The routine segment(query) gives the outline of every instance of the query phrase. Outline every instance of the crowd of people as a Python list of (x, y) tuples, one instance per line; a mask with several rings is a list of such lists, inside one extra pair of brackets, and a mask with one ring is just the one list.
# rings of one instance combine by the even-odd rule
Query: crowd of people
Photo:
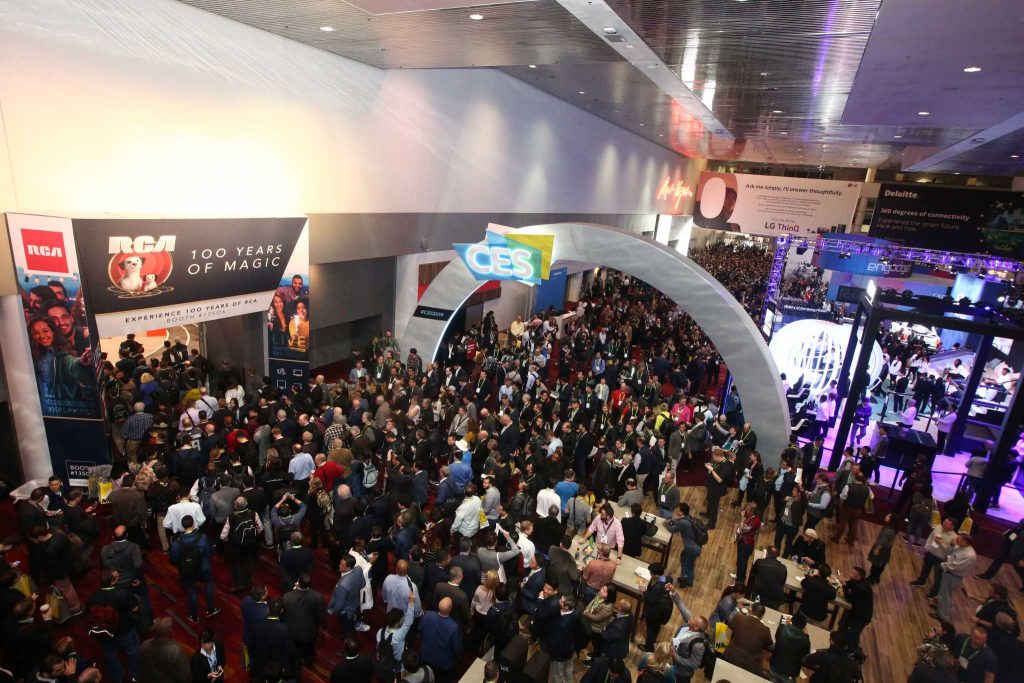
[[(235, 680), (294, 681), (318, 662), (318, 637), (325, 629), (341, 638), (343, 648), (329, 680), (456, 681), (470, 659), (491, 652), (482, 680), (512, 680), (510, 670), (567, 683), (582, 675), (588, 683), (686, 681), (715, 665), (717, 624), (729, 626), (732, 640), (718, 656), (748, 670), (792, 682), (808, 666), (815, 681), (858, 681), (861, 632), (873, 621), (873, 595), (897, 535), (895, 522), (881, 531), (869, 554), (871, 570), (858, 567), (840, 584), (828, 566), (827, 544), (815, 529), (823, 518), (836, 518), (832, 543), (854, 542), (873, 495), (857, 457), (846, 457), (838, 473), (821, 472), (822, 441), (789, 445), (777, 467), (765, 467), (736, 389), (718, 401), (719, 356), (698, 327), (667, 298), (640, 281), (605, 271), (560, 330), (552, 311), (499, 328), (493, 316), (445, 340), (435, 361), (400, 347), (390, 330), (372, 341), (342, 380), (329, 385), (321, 375), (284, 392), (253, 372), (213, 363), (173, 340), (149, 363), (129, 337), (116, 364), (103, 366), (104, 392), (114, 427), (110, 533), (101, 532), (96, 506), (56, 478), (17, 505), (21, 536), (0, 548), (28, 545), (28, 574), (5, 565), (0, 617), (4, 622), (3, 663), (10, 681), (211, 681), (233, 671)], [(637, 616), (613, 580), (623, 558), (640, 556), (653, 509), (681, 548), (679, 576), (669, 576), (664, 563), (652, 562), (641, 599), (644, 637), (634, 643)], [(934, 572), (938, 614), (946, 620), (960, 580), (973, 566), (969, 535), (947, 532), (959, 522), (948, 505), (950, 521), (929, 533), (922, 583)], [(1007, 665), (1008, 641), (993, 636), (1006, 620), (991, 615), (965, 638), (953, 634), (928, 646), (961, 666), (962, 681)], [(737, 545), (736, 569), (712, 614), (696, 614), (685, 602), (688, 591), (702, 582), (696, 563), (711, 534), (726, 534)], [(150, 596), (152, 554), (166, 552), (186, 597), (187, 619), (199, 633), (191, 654), (172, 637), (173, 622), (154, 614)], [(49, 586), (68, 616), (82, 619), (105, 653), (100, 668), (65, 654), (75, 649), (54, 625), (50, 602), (40, 607), (27, 579)], [(774, 650), (765, 668), (763, 610), (784, 606), (787, 557), (809, 568), (800, 605), (774, 635)], [(225, 649), (221, 591), (241, 596), (242, 659)], [(807, 628), (825, 623), (837, 594), (850, 603), (827, 649), (810, 652)], [(702, 515), (681, 500), (678, 476), (703, 467), (706, 507)], [(325, 557), (338, 576), (329, 595), (314, 591), (312, 577)], [(252, 579), (259, 557), (273, 558), (280, 580), (268, 586)], [(84, 600), (76, 591), (77, 576), (99, 571), (100, 587)], [(728, 505), (742, 510), (735, 532), (719, 527), (719, 509)], [(730, 284), (756, 309), (757, 285), (738, 276)], [(713, 252), (712, 262), (727, 269), (746, 247)], [(774, 525), (774, 540), (755, 558), (761, 528)], [(219, 563), (230, 567), (231, 585), (215, 587)], [(906, 487), (924, 486), (925, 471), (914, 471)], [(913, 515), (925, 488), (907, 499)], [(663, 631), (678, 612), (681, 626)], [(640, 649), (638, 667), (626, 663)]]
[(690, 258), (711, 274), (728, 289), (755, 321), (759, 323), (764, 309), (766, 289), (774, 253), (757, 244), (742, 244), (731, 242), (717, 242), (689, 254)]

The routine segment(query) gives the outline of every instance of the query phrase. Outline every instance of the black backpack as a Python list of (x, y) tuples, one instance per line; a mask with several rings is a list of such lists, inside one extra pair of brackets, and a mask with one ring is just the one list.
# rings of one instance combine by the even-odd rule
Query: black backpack
[(232, 514), (229, 533), (229, 539), (232, 544), (238, 547), (245, 548), (250, 548), (255, 546), (258, 538), (258, 531), (255, 520), (255, 513), (250, 510), (235, 511)]
[(201, 572), (201, 566), (202, 560), (199, 546), (198, 531), (196, 535), (197, 540), (190, 542), (186, 542), (187, 535), (182, 535), (178, 541), (180, 549), (178, 559), (178, 566), (180, 573), (183, 577), (191, 577), (198, 576)]
[(703, 546), (707, 544), (709, 540), (709, 534), (707, 529), (702, 522), (697, 519), (690, 517), (688, 520), (691, 526), (693, 534), (693, 539), (699, 546)]
[(704, 649), (700, 666), (708, 681), (712, 680), (713, 674), (715, 667), (717, 656), (712, 639), (706, 633), (702, 633), (700, 637), (704, 644)]
[(397, 665), (397, 661), (395, 657), (392, 642), (393, 634), (384, 635), (384, 628), (379, 633), (379, 638), (373, 665), (374, 678), (381, 683), (393, 683), (396, 677)]

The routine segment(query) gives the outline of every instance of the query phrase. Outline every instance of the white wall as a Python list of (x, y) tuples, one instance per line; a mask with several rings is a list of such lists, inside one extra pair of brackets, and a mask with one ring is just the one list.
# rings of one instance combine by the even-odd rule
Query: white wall
[(501, 283), (501, 296), (497, 299), (484, 302), (483, 307), (484, 314), (493, 310), (499, 330), (508, 328), (517, 316), (523, 316), (524, 321), (530, 316), (530, 308), (532, 288), (524, 284), (510, 281), (506, 281)]
[(0, 0), (0, 95), (7, 148), (0, 146), (0, 209), (74, 216), (155, 216), (288, 215), (339, 212), (525, 212), (658, 213), (656, 193), (665, 175), (692, 180), (699, 165), (493, 69), (381, 71), (167, 0)]
[(398, 339), (404, 338), (406, 326), (418, 302), (419, 268), (421, 264), (449, 261), (458, 256), (454, 250), (448, 250), (396, 256), (396, 280), (394, 305), (395, 335)]

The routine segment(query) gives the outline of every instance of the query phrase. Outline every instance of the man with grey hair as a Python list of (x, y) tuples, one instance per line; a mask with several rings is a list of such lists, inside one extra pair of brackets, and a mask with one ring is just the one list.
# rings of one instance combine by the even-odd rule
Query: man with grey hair
[(125, 456), (130, 463), (136, 463), (142, 440), (144, 439), (153, 423), (153, 416), (145, 411), (145, 404), (137, 401), (133, 406), (133, 414), (125, 420), (121, 427), (120, 434), (124, 442)]
[(322, 450), (326, 455), (334, 446), (335, 440), (343, 437), (347, 426), (347, 420), (341, 407), (334, 407), (330, 426), (328, 426), (324, 434)]
[(287, 548), (281, 552), (278, 561), (281, 575), (282, 591), (286, 592), (292, 589), (300, 575), (313, 572), (314, 556), (312, 549), (305, 545), (301, 531), (292, 531)]
[(434, 589), (434, 596), (438, 604), (446, 600), (452, 603), (451, 615), (463, 630), (468, 630), (470, 623), (470, 600), (461, 587), (464, 576), (462, 567), (451, 565), (448, 571), (448, 581), (437, 584)]

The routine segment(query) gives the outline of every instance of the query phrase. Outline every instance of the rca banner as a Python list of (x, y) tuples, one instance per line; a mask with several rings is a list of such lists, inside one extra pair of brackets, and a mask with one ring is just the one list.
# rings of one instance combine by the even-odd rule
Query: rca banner
[[(109, 461), (105, 435), (97, 369), (96, 336), (89, 322), (71, 219), (7, 213), (6, 219), (31, 355), (32, 375), (19, 387), (11, 387), (12, 396), (35, 381), (53, 472), (73, 486), (85, 486), (88, 467)], [(65, 460), (65, 456), (75, 457), (75, 461)]]
[[(191, 323), (201, 323), (255, 312), (266, 313), (307, 228), (305, 218), (245, 218), (197, 220), (129, 220), (121, 219), (73, 220), (73, 228), (83, 274), (92, 285), (86, 295), (101, 338)], [(308, 236), (303, 259), (308, 273)]]
[(297, 384), (303, 388), (308, 377), (310, 326), (308, 225), (303, 230), (282, 276), (279, 280), (266, 312), (268, 336), (268, 363), (271, 383), (283, 391)]
[(809, 237), (830, 232), (844, 232), (853, 220), (861, 192), (861, 183), (854, 182), (726, 173), (704, 172), (701, 176), (694, 209), (694, 224), (703, 228), (775, 236)]

